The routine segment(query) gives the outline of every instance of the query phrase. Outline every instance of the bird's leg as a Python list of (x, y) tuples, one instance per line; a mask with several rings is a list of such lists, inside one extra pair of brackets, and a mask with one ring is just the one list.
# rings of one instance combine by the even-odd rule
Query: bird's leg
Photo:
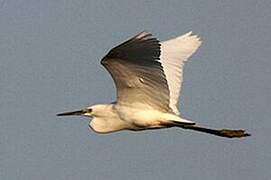
[(237, 130), (229, 129), (215, 129), (207, 128), (199, 126), (193, 125), (184, 125), (178, 124), (177, 127), (180, 127), (185, 129), (189, 129), (206, 133), (212, 134), (218, 136), (230, 138), (239, 138), (243, 137), (250, 136), (250, 134), (245, 132), (245, 130), (240, 130), (242, 129)]

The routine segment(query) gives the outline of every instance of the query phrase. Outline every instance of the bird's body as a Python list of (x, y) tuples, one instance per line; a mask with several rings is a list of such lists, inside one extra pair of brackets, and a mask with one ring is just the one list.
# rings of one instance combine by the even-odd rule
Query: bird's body
[(58, 114), (59, 116), (72, 115), (83, 115), (91, 118), (89, 125), (96, 133), (109, 133), (122, 130), (130, 130), (137, 131), (151, 129), (155, 129), (175, 127), (180, 127), (186, 129), (190, 129), (225, 137), (242, 137), (250, 135), (241, 130), (230, 130), (226, 129), (218, 130), (196, 126), (194, 122), (181, 117), (180, 113), (177, 107), (180, 94), (183, 77), (183, 67), (186, 60), (198, 49), (201, 44), (201, 40), (190, 32), (175, 38), (161, 43), (149, 33), (142, 32), (114, 48), (102, 59), (101, 63), (110, 73), (115, 83), (117, 90), (117, 101), (110, 104), (102, 104), (94, 105), (78, 111), (69, 112)]
[(90, 122), (90, 126), (95, 132), (102, 133), (108, 133), (117, 131), (122, 130), (132, 130), (136, 131), (138, 130), (153, 129), (164, 128), (169, 127), (171, 121), (174, 122), (178, 122), (186, 124), (194, 124), (193, 122), (183, 119), (176, 115), (171, 113), (167, 113), (161, 112), (144, 105), (145, 104), (140, 104), (136, 107), (123, 106), (113, 103), (111, 104), (104, 104), (96, 105), (92, 106), (92, 116), (95, 116)]

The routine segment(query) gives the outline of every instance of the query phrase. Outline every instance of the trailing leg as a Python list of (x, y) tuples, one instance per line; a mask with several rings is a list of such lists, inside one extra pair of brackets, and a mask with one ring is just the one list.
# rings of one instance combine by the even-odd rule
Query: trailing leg
[(177, 123), (175, 123), (175, 126), (178, 127), (185, 129), (188, 129), (202, 132), (218, 136), (230, 138), (240, 138), (248, 136), (250, 136), (250, 134), (245, 132), (245, 130), (239, 129), (238, 130), (232, 129), (217, 129), (207, 128), (199, 126), (193, 125), (185, 125)]

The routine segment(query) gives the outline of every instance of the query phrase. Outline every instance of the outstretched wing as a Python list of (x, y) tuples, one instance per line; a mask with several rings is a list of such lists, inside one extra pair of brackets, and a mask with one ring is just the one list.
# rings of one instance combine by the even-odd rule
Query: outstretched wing
[(200, 38), (196, 35), (192, 35), (192, 32), (190, 32), (176, 38), (165, 41), (161, 43), (161, 61), (166, 77), (169, 89), (170, 95), (170, 101), (169, 105), (175, 114), (179, 114), (179, 112), (177, 106), (180, 93), (181, 89), (181, 85), (183, 80), (183, 67), (186, 60), (198, 49), (201, 44), (201, 42)]
[(149, 105), (151, 108), (165, 112), (173, 112), (169, 106), (169, 90), (167, 82), (163, 68), (159, 62), (160, 52), (160, 42), (149, 33), (143, 32), (114, 48), (102, 59), (101, 64), (108, 70), (112, 77), (115, 83), (117, 91), (117, 103), (124, 105), (138, 107), (141, 105)]

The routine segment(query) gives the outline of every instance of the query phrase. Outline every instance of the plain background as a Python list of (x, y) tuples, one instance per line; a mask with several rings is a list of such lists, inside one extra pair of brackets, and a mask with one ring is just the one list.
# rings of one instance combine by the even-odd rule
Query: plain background
[[(219, 0), (198, 1), (184, 0), (131, 1), (51, 0), (2, 0), (0, 4), (0, 180), (54, 179), (61, 180), (88, 179), (96, 180), (109, 179), (115, 180), (124, 179), (141, 179), (230, 180), (268, 180), (271, 176), (271, 143), (270, 138), (271, 74), (271, 34), (271, 0), (239, 0), (235, 1)], [(162, 41), (187, 32), (191, 30), (202, 37), (203, 43), (201, 47), (185, 66), (183, 86), (180, 107), (183, 116), (202, 124), (218, 128), (245, 128), (253, 135), (243, 139), (227, 139), (175, 128), (171, 129), (136, 133), (124, 131), (108, 135), (99, 135), (89, 130), (87, 119), (78, 117), (60, 118), (54, 115), (59, 112), (77, 109), (93, 104), (110, 102), (115, 99), (115, 89), (110, 76), (100, 64), (100, 60), (110, 48), (143, 30), (150, 31)]]

